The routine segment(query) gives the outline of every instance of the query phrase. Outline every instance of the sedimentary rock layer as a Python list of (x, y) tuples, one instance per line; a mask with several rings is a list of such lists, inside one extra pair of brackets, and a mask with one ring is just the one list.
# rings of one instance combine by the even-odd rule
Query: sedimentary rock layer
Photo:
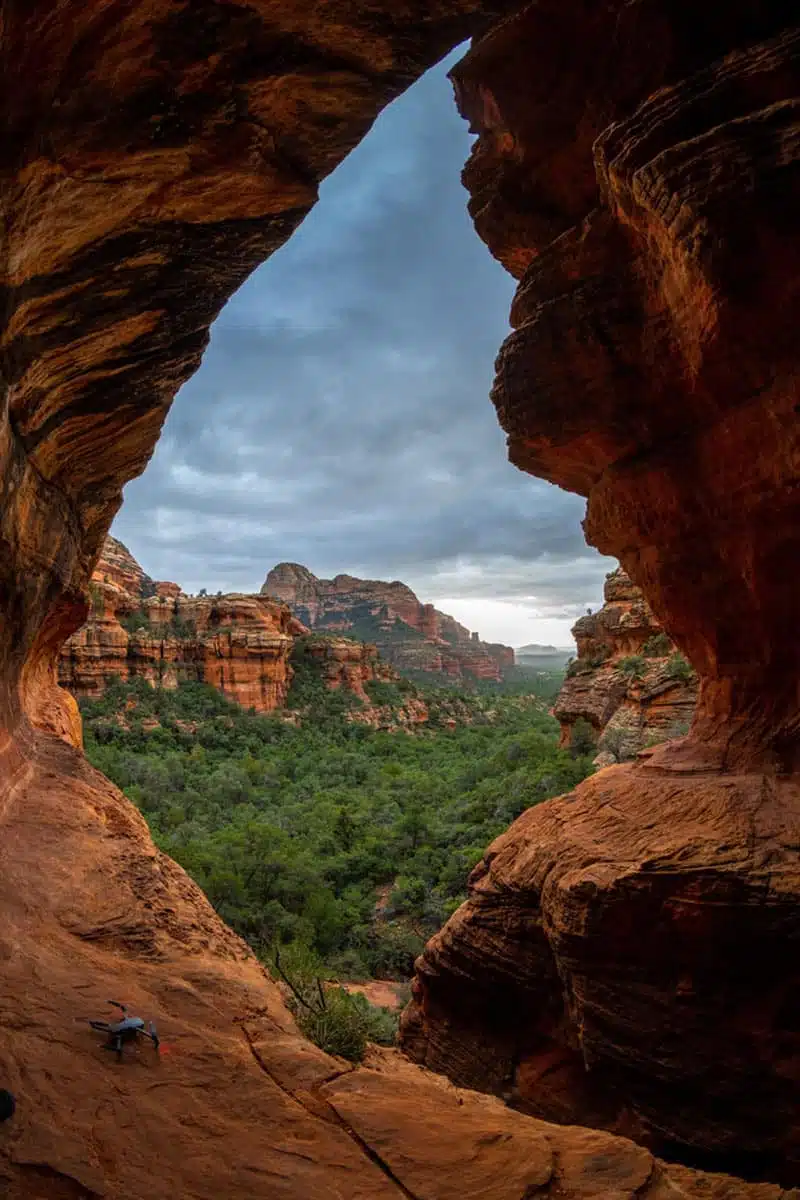
[(495, 30), (453, 71), (459, 103), (478, 137), (464, 176), (477, 231), (520, 282), (511, 312), (514, 331), (500, 350), (493, 396), (516, 465), (587, 497), (586, 538), (621, 561), (666, 631), (700, 675), (698, 703), (690, 735), (657, 748), (636, 765), (609, 767), (573, 793), (529, 811), (490, 849), (473, 876), (470, 897), (421, 958), (403, 1044), (421, 1061), (559, 1120), (599, 1123), (686, 1158), (800, 1179), (800, 1052), (795, 1019), (800, 983), (794, 946), (799, 940), (800, 646), (795, 629), (800, 603), (800, 425), (798, 419), (800, 40), (795, 5), (744, 0), (698, 8), (673, 0), (589, 4), (542, 0)]
[(2, 745), (21, 722), (62, 730), (75, 716), (54, 678), (59, 646), (85, 620), (86, 585), (121, 496), (122, 485), (145, 468), (177, 387), (198, 367), (212, 321), (229, 295), (291, 233), (316, 201), (318, 185), (365, 133), (380, 109), (457, 42), (518, 6), (511, 0), (434, 0), (432, 4), (335, 1), (312, 9), (297, 0), (280, 3), (169, 0), (4, 4), (2, 26), (5, 135), (1, 152), (4, 322), (0, 346), (4, 402), (0, 428), (0, 594), (4, 598), (0, 636), (0, 718)]
[[(155, 849), (142, 819), (120, 793), (67, 744), (41, 734), (33, 738), (25, 770), (3, 796), (0, 848), (0, 953), (0, 1059), (3, 1085), (17, 1097), (16, 1115), (0, 1129), (0, 1190), (6, 1200), (325, 1200), (409, 1200), (457, 1200), (468, 1195), (488, 1200), (584, 1200), (590, 1196), (643, 1200), (791, 1200), (780, 1188), (751, 1185), (662, 1163), (630, 1142), (590, 1130), (557, 1128), (510, 1111), (494, 1099), (460, 1091), (390, 1052), (374, 1053), (362, 1069), (323, 1053), (300, 1036), (275, 986), (241, 941), (225, 927), (183, 871)], [(157, 1022), (163, 1051), (126, 1046), (122, 1063), (105, 1051), (86, 1019), (106, 1018), (109, 996), (128, 1002), (132, 1013)]]
[(561, 724), (561, 746), (570, 747), (577, 721), (589, 726), (599, 751), (597, 762), (602, 766), (634, 757), (641, 749), (688, 733), (696, 702), (696, 677), (656, 619), (640, 591), (621, 568), (607, 575), (604, 591), (605, 603), (598, 612), (581, 617), (572, 630), (579, 656), (568, 666), (567, 675), (552, 711)]
[(514, 652), (511, 647), (484, 642), (449, 615), (439, 611), (431, 604), (423, 604), (408, 586), (399, 581), (374, 581), (341, 574), (331, 580), (320, 579), (301, 564), (280, 563), (268, 573), (261, 592), (287, 602), (299, 619), (314, 630), (351, 632), (375, 642), (384, 658), (400, 670), (488, 679), (500, 681), (504, 669), (514, 666)]
[(306, 636), (309, 632), (285, 604), (263, 595), (229, 594), (186, 596), (177, 584), (151, 580), (126, 547), (109, 536), (91, 578), (90, 590), (91, 604), (88, 620), (61, 648), (58, 682), (77, 698), (99, 698), (112, 680), (145, 679), (150, 685), (171, 689), (186, 681), (206, 682), (244, 708), (266, 713), (285, 707), (297, 657), (314, 665), (314, 675), (330, 690), (344, 690), (362, 702), (352, 718), (374, 725), (415, 725), (427, 721), (426, 704), (412, 696), (398, 715), (371, 703), (364, 686), (375, 681), (396, 682), (398, 673), (380, 657), (376, 646), (338, 635)]

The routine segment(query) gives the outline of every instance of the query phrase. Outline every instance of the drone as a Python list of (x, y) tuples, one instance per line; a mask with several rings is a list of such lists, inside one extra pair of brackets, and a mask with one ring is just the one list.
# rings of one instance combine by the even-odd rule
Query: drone
[(158, 1050), (160, 1042), (154, 1023), (150, 1021), (146, 1029), (144, 1019), (127, 1015), (127, 1007), (123, 1004), (113, 1000), (107, 1002), (122, 1011), (122, 1020), (111, 1022), (89, 1019), (88, 1024), (95, 1030), (107, 1034), (108, 1039), (103, 1048), (116, 1053), (119, 1061), (121, 1060), (123, 1046), (126, 1042), (135, 1041), (141, 1036), (151, 1040), (155, 1049)]

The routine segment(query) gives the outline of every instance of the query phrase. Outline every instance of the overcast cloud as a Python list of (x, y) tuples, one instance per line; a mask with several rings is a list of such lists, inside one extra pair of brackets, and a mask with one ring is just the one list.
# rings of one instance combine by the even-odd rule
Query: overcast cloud
[(399, 578), (488, 637), (512, 642), (543, 640), (569, 644), (568, 627), (587, 606), (600, 604), (603, 575), (616, 564), (586, 547), (580, 528), (584, 501), (519, 472), (507, 463), (504, 438), (488, 398), (495, 354), (505, 336), (513, 283), (471, 229), (459, 176), (471, 141), (454, 105), (444, 65), (429, 74), (381, 116), (368, 137), (323, 186), (319, 204), (287, 245), (245, 283), (217, 320), (202, 368), (178, 395), (153, 460), (142, 478), (129, 484), (114, 530), (152, 576), (179, 582), (186, 589), (258, 591), (269, 568), (282, 559), (303, 563), (321, 577), (343, 572), (377, 578)]

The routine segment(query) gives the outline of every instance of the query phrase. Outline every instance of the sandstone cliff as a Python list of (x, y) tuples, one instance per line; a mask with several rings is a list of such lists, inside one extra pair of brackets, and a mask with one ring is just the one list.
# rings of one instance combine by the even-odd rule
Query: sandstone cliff
[[(54, 732), (76, 738), (75, 705), (55, 683), (59, 647), (87, 616), (89, 577), (127, 481), (145, 468), (174, 393), (196, 367), (220, 305), (308, 213), (321, 180), (361, 138), (382, 107), (468, 33), (495, 25), (458, 70), (458, 97), (480, 136), (467, 175), (477, 229), (522, 281), (494, 395), (517, 464), (588, 496), (587, 536), (621, 561), (702, 679), (691, 737), (636, 764), (603, 771), (575, 794), (528, 812), (480, 867), (471, 899), (441, 940), (465, 948), (454, 974), (429, 954), (417, 1012), (420, 1050), (435, 1029), (441, 1058), (465, 1025), (485, 1063), (495, 1051), (498, 1010), (514, 1002), (531, 1079), (565, 1063), (560, 1116), (614, 1123), (627, 1106), (631, 1129), (677, 1153), (779, 1174), (798, 1169), (797, 969), (791, 950), (798, 940), (798, 669), (797, 176), (798, 33), (794, 6), (772, 0), (687, 5), (674, 0), (586, 4), (545, 1), (500, 24), (519, 4), (477, 0), (327, 5), (33, 0), (3, 5), (3, 396), (0, 424), (0, 867), (3, 1083), (18, 1095), (17, 1115), (0, 1129), (0, 1179), (10, 1200), (270, 1197), (518, 1200), (523, 1195), (774, 1199), (781, 1191), (662, 1166), (643, 1149), (598, 1133), (540, 1125), (479, 1097), (454, 1094), (424, 1072), (348, 1071), (299, 1040), (275, 990), (180, 870), (156, 851), (134, 809)], [(174, 1054), (116, 1069), (74, 1017), (90, 1015), (111, 994), (160, 1019)]]
[[(400, 678), (396, 670), (382, 659), (376, 646), (340, 636), (314, 634), (296, 639), (291, 662), (295, 671), (310, 667), (313, 679), (328, 690), (349, 693), (361, 702), (359, 706), (351, 708), (347, 714), (349, 720), (390, 731), (411, 730), (426, 723), (429, 716), (427, 705), (412, 686)], [(373, 683), (394, 685), (403, 684), (402, 690), (396, 689), (403, 703), (383, 703), (368, 691), (368, 685)]]
[(267, 713), (284, 704), (293, 675), (289, 661), (296, 634), (306, 632), (287, 607), (262, 597), (232, 594), (215, 597), (184, 596), (177, 584), (152, 582), (122, 543), (107, 537), (90, 585), (91, 605), (88, 621), (62, 646), (59, 664), (59, 682), (77, 697), (98, 697), (112, 678), (143, 678), (152, 684), (174, 689), (182, 680), (207, 682), (244, 707)]
[(364, 688), (369, 682), (396, 682), (400, 676), (382, 659), (376, 646), (338, 635), (305, 637), (309, 632), (285, 604), (261, 595), (186, 596), (177, 584), (152, 581), (123, 544), (108, 536), (90, 584), (91, 606), (88, 621), (62, 646), (59, 664), (59, 682), (78, 698), (97, 698), (112, 679), (145, 678), (151, 685), (174, 689), (182, 681), (205, 681), (243, 707), (266, 713), (285, 706), (294, 671), (291, 659), (314, 663), (315, 677), (329, 690), (342, 690), (356, 697), (363, 705), (351, 713), (354, 720), (385, 728), (407, 728), (422, 724), (428, 719), (425, 703), (411, 693), (398, 711), (373, 703)]
[(597, 759), (598, 766), (629, 759), (646, 747), (687, 734), (696, 703), (696, 676), (651, 612), (641, 592), (621, 568), (606, 576), (604, 605), (598, 612), (582, 617), (572, 629), (579, 656), (568, 666), (567, 676), (552, 711), (561, 724), (561, 746), (570, 746), (577, 721), (590, 725), (599, 753)]
[(418, 1060), (557, 1120), (596, 1122), (688, 1159), (796, 1179), (800, 1176), (800, 1048), (796, 1033), (797, 963), (785, 949), (800, 936), (800, 744), (798, 606), (798, 248), (800, 41), (796, 11), (780, 2), (711, 4), (700, 12), (674, 0), (593, 5), (546, 0), (521, 11), (479, 42), (453, 72), (459, 104), (478, 136), (464, 175), (477, 231), (519, 281), (511, 316), (514, 329), (499, 354), (493, 397), (515, 465), (587, 497), (586, 538), (621, 562), (665, 630), (699, 674), (698, 702), (690, 734), (588, 779), (575, 793), (532, 809), (489, 849), (473, 876), (468, 900), (422, 955), (404, 1042)]
[(413, 591), (400, 581), (389, 582), (366, 580), (342, 574), (331, 580), (319, 579), (303, 565), (281, 562), (268, 573), (261, 592), (286, 602), (299, 619), (315, 630), (344, 631), (375, 642), (384, 658), (400, 670), (439, 674), (459, 678), (465, 676), (500, 681), (503, 670), (514, 665), (514, 653), (512, 647), (482, 642), (478, 636), (432, 605), (421, 603)]

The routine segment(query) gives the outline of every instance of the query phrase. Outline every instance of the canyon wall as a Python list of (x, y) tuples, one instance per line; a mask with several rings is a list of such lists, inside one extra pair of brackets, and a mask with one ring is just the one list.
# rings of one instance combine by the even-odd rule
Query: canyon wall
[[(198, 365), (212, 320), (233, 290), (304, 218), (324, 177), (362, 137), (381, 108), (466, 35), (494, 26), (457, 71), (458, 98), (480, 136), (467, 173), (477, 229), (521, 281), (494, 396), (517, 464), (589, 496), (587, 536), (618, 557), (702, 679), (692, 735), (639, 764), (603, 770), (574, 794), (525, 813), (476, 868), (471, 897), (425, 955), (406, 1032), (416, 1055), (569, 1121), (596, 1119), (670, 1151), (777, 1176), (797, 1171), (798, 824), (797, 579), (797, 43), (795, 6), (768, 0), (690, 5), (674, 0), (539, 4), (500, 24), (518, 5), (497, 0), (300, 4), (7, 0), (1, 12), (4, 101), (0, 476), (0, 906), (0, 1058), (18, 1109), (0, 1137), (0, 1184), (10, 1200), (258, 1197), (359, 1200), (610, 1196), (774, 1200), (787, 1192), (659, 1163), (648, 1150), (604, 1133), (542, 1124), (382, 1055), (355, 1071), (300, 1039), (275, 987), (182, 871), (156, 850), (138, 813), (55, 732), (75, 735), (75, 707), (55, 681), (60, 645), (86, 619), (89, 577), (127, 481), (145, 468), (174, 393)], [(103, 1054), (83, 1018), (102, 1014), (110, 994), (158, 1021), (168, 1054), (119, 1065)]]
[(175, 583), (151, 580), (125, 546), (108, 536), (90, 582), (90, 611), (87, 621), (61, 648), (58, 673), (59, 683), (77, 698), (99, 698), (112, 680), (144, 679), (151, 685), (172, 689), (187, 681), (205, 682), (242, 707), (264, 713), (285, 707), (297, 659), (314, 664), (314, 677), (330, 690), (343, 690), (360, 700), (362, 707), (353, 710), (353, 719), (381, 727), (414, 726), (427, 721), (426, 705), (410, 694), (401, 711), (391, 716), (384, 706), (374, 706), (364, 687), (371, 682), (398, 682), (398, 673), (381, 658), (376, 646), (333, 634), (312, 636), (286, 605), (264, 595), (220, 594), (216, 596), (186, 596)]
[(112, 679), (144, 678), (151, 684), (173, 689), (182, 681), (206, 682), (243, 707), (266, 713), (285, 704), (292, 676), (289, 661), (296, 637), (307, 632), (286, 607), (262, 597), (232, 594), (209, 597), (184, 596), (177, 584), (152, 581), (122, 544), (108, 536), (91, 579), (89, 619), (61, 647), (58, 671), (59, 683), (77, 697), (98, 698)]
[(572, 793), (529, 810), (491, 846), (473, 873), (467, 901), (423, 952), (402, 1044), (418, 1061), (553, 1120), (602, 1124), (685, 1160), (800, 1180), (800, 1047), (796, 1019), (800, 974), (792, 948), (800, 937), (800, 734), (799, 671), (800, 427), (798, 420), (800, 41), (795, 5), (739, 0), (697, 8), (676, 0), (594, 4), (542, 0), (493, 30), (453, 71), (458, 103), (478, 137), (464, 175), (477, 232), (520, 282), (511, 312), (513, 331), (500, 351), (493, 397), (516, 466), (587, 497), (586, 539), (621, 563), (700, 680), (690, 734), (652, 749), (643, 760), (602, 770)]
[(696, 676), (653, 615), (640, 590), (620, 567), (607, 576), (604, 589), (605, 605), (597, 612), (583, 616), (572, 629), (578, 653), (567, 669), (567, 676), (552, 710), (561, 727), (561, 746), (571, 747), (577, 722), (583, 722), (583, 732), (590, 735), (598, 747), (597, 765), (603, 766), (628, 759), (647, 747), (687, 734), (696, 704)]
[(347, 632), (375, 643), (385, 659), (401, 670), (460, 678), (464, 676), (500, 681), (504, 670), (514, 666), (514, 650), (510, 647), (481, 641), (479, 636), (430, 604), (422, 604), (413, 591), (399, 580), (390, 582), (365, 580), (341, 573), (331, 580), (320, 579), (301, 564), (281, 563), (269, 571), (261, 591), (288, 604), (297, 617), (314, 630)]

